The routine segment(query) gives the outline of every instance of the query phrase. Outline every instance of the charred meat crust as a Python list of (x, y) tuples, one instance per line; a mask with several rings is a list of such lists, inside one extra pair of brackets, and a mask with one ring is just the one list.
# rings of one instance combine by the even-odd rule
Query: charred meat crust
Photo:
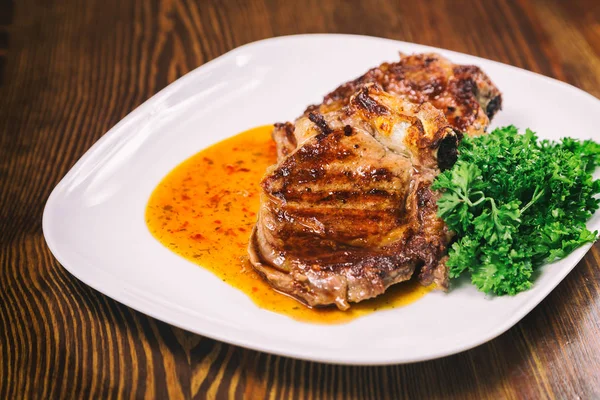
[(323, 135), (327, 135), (331, 133), (332, 132), (331, 128), (327, 125), (327, 123), (321, 114), (312, 112), (308, 113), (308, 117), (319, 129)]
[(441, 171), (444, 171), (452, 167), (455, 163), (458, 157), (458, 140), (459, 140), (457, 136), (445, 136), (440, 142), (438, 148), (437, 154), (438, 166)]
[(502, 98), (499, 94), (491, 99), (487, 105), (486, 110), (486, 114), (490, 120), (491, 120), (496, 113), (501, 109), (502, 103)]
[(358, 92), (353, 98), (355, 100), (354, 103), (364, 110), (373, 115), (384, 115), (389, 113), (389, 110), (384, 106), (378, 103), (369, 96), (369, 90), (366, 86), (361, 89)]
[[(393, 63), (384, 63), (352, 81), (345, 83), (326, 96), (321, 104), (309, 106), (305, 113), (319, 111), (323, 113), (340, 108), (348, 104), (350, 97), (361, 87), (369, 83), (375, 83), (381, 86), (384, 91), (404, 97), (408, 101), (418, 104), (429, 102), (444, 113), (449, 123), (458, 131), (473, 135), (484, 133), (496, 112), (501, 109), (502, 102), (501, 93), (491, 81), (489, 77), (476, 66), (454, 64), (438, 54), (429, 53), (427, 54), (401, 55), (400, 61)], [(369, 109), (368, 100), (364, 99), (364, 107)], [(363, 99), (360, 95), (358, 101), (363, 103)]]

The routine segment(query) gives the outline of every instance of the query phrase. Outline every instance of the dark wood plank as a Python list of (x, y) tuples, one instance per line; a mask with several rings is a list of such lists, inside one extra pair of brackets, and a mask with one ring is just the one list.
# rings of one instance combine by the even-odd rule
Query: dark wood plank
[(473, 350), (438, 360), (408, 365), (381, 367), (343, 367), (293, 360), (239, 348), (194, 335), (138, 313), (94, 291), (67, 273), (51, 255), (41, 233), (41, 214), (50, 191), (74, 163), (99, 137), (139, 104), (188, 71), (240, 45), (268, 37), (298, 33), (333, 32), (374, 35), (442, 47), (501, 61), (561, 79), (600, 97), (600, 3), (594, 0), (485, 1), (481, 0), (415, 2), (307, 0), (302, 2), (269, 0), (207, 1), (177, 0), (93, 0), (81, 1), (0, 0), (0, 398), (224, 398), (578, 398), (600, 397), (600, 245), (596, 245), (559, 287), (518, 325), (496, 339)]

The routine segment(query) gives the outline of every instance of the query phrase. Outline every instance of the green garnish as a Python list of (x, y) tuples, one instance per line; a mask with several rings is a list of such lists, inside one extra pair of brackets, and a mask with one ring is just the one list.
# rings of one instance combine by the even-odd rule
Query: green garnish
[(456, 234), (456, 241), (451, 247), (447, 263), (451, 279), (469, 271), (473, 284), (482, 292), (513, 295), (532, 287), (532, 272), (540, 265), (563, 258), (582, 245), (596, 240), (598, 233), (589, 231), (585, 224), (599, 206), (600, 201), (594, 196), (600, 192), (600, 180), (593, 180), (592, 173), (600, 163), (600, 144), (590, 140), (582, 141), (566, 138), (559, 142), (539, 141), (535, 133), (528, 129), (525, 134), (519, 134), (514, 125), (494, 130), (491, 134), (473, 138), (465, 137), (460, 144), (458, 161), (451, 169), (439, 174), (432, 188), (444, 192), (438, 202), (438, 214)]

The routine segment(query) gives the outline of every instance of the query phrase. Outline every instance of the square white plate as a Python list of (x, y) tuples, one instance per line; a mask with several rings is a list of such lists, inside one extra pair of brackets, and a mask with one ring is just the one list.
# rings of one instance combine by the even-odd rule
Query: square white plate
[[(223, 282), (209, 272), (171, 252), (152, 237), (145, 225), (144, 210), (151, 192), (166, 174), (179, 163), (207, 146), (252, 127), (296, 118), (308, 104), (320, 102), (322, 96), (342, 83), (385, 61), (397, 61), (399, 51), (407, 53), (433, 51), (441, 53), (456, 63), (479, 65), (504, 94), (504, 108), (494, 119), (494, 126), (513, 124), (522, 129), (529, 127), (545, 138), (558, 139), (565, 136), (593, 138), (597, 131), (597, 117), (600, 113), (600, 101), (588, 94), (564, 83), (510, 66), (454, 52), (408, 43), (377, 38), (343, 35), (302, 35), (265, 40), (240, 47), (192, 71), (151, 98), (116, 125), (87, 152), (57, 186), (48, 200), (43, 217), (43, 229), (49, 248), (65, 268), (86, 284), (122, 303), (151, 316), (196, 333), (245, 347), (287, 356), (325, 362), (351, 364), (383, 364), (421, 361), (460, 352), (490, 340), (510, 328), (532, 309), (569, 273), (591, 246), (580, 248), (564, 260), (544, 267), (532, 289), (513, 297), (487, 297), (470, 285), (459, 285), (446, 294), (435, 292), (406, 307), (374, 313), (343, 325), (317, 325), (304, 323), (258, 308), (246, 295)], [(598, 212), (588, 225), (592, 229), (600, 229), (600, 216)]]

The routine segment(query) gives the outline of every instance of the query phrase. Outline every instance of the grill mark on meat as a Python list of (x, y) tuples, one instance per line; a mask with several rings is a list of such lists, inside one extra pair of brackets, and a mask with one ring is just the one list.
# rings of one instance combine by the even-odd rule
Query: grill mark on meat
[(368, 206), (383, 205), (390, 199), (394, 199), (400, 201), (401, 197), (390, 191), (380, 188), (375, 188), (371, 189), (366, 192), (357, 190), (329, 190), (311, 191), (307, 192), (303, 190), (292, 189), (288, 187), (276, 197), (283, 199), (289, 204), (296, 202), (307, 202), (318, 203), (320, 208), (326, 205), (323, 203), (332, 203), (336, 207), (356, 207), (358, 205)]
[[(301, 207), (295, 208), (288, 206), (282, 209), (284, 213), (278, 216), (284, 218), (294, 217), (294, 219), (303, 218), (309, 218), (317, 221), (343, 218), (339, 223), (349, 226), (353, 225), (353, 221), (361, 221), (366, 219), (375, 224), (384, 223), (392, 223), (396, 220), (392, 216), (399, 211), (394, 206), (383, 207), (379, 209), (370, 208), (372, 209), (353, 208), (345, 210), (338, 208), (333, 209), (319, 206), (307, 210)], [(353, 237), (357, 236), (354, 229), (350, 231), (341, 233), (336, 233), (336, 237), (343, 236)], [(357, 225), (356, 230), (372, 230), (372, 227), (358, 227)]]
[[(313, 183), (319, 180), (319, 189), (323, 190), (327, 188), (330, 183), (338, 187), (357, 187), (369, 189), (374, 184), (380, 182), (391, 182), (399, 177), (387, 168), (366, 169), (359, 171), (347, 170), (345, 166), (338, 164), (331, 165), (326, 168), (322, 166), (317, 166), (313, 167), (305, 164), (295, 163), (290, 163), (275, 170), (272, 176), (267, 177), (264, 183), (270, 186), (262, 186), (271, 189), (285, 178), (286, 181), (293, 181), (294, 185), (301, 187), (305, 184)], [(306, 168), (298, 168), (297, 165), (302, 165)], [(328, 179), (323, 179), (326, 174)]]
[[(337, 130), (339, 131), (332, 131), (326, 135), (322, 133), (315, 136), (316, 142), (310, 146), (303, 146), (297, 150), (298, 161), (302, 163), (309, 163), (313, 162), (321, 165), (329, 163), (335, 160), (343, 161), (355, 158), (357, 155), (356, 151), (348, 147), (335, 145), (336, 142), (343, 133), (345, 132)], [(335, 140), (323, 140), (330, 135), (334, 135)]]
[(298, 170), (294, 169), (296, 165), (286, 165), (276, 169), (272, 177), (270, 177), (263, 182), (263, 188), (269, 188), (264, 185), (271, 185), (277, 181), (285, 178), (286, 181), (294, 180), (296, 184), (302, 185), (301, 184), (318, 181), (326, 174), (326, 170), (321, 167), (309, 168)]
[(397, 219), (394, 214), (399, 211), (393, 207), (377, 209), (345, 209), (316, 207), (309, 212), (301, 207), (286, 206), (276, 210), (271, 216), (273, 221), (277, 226), (273, 232), (280, 241), (284, 244), (291, 258), (298, 258), (305, 266), (307, 262), (301, 255), (302, 249), (306, 248), (320, 255), (325, 245), (328, 250), (349, 244), (358, 245), (353, 242), (358, 239), (360, 243), (367, 243), (366, 237), (379, 235), (383, 232), (391, 231), (396, 225)]
[(359, 107), (374, 115), (384, 115), (389, 113), (389, 110), (384, 106), (380, 104), (369, 96), (369, 91), (367, 87), (363, 87), (359, 92), (353, 99), (354, 103)]
[(310, 112), (308, 115), (309, 119), (315, 124), (324, 135), (329, 135), (332, 131), (320, 113)]

